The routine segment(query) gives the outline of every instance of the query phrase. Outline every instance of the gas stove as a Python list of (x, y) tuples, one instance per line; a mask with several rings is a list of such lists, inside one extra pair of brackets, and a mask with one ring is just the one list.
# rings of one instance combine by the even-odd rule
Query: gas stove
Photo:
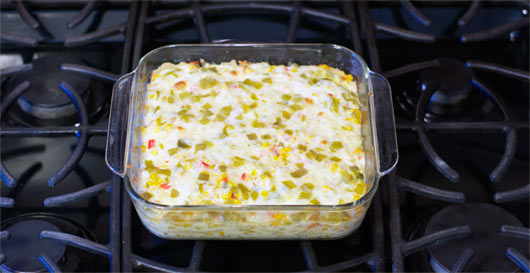
[[(1, 271), (99, 272), (108, 271), (390, 271), (441, 272), (451, 271), (502, 272), (529, 271), (529, 102), (529, 3), (525, 1), (296, 1), (292, 2), (144, 1), (17, 1), (2, 1), (0, 17), (1, 128), (1, 218), (0, 247)], [(363, 56), (373, 70), (383, 74), (392, 85), (400, 158), (396, 169), (383, 179), (365, 220), (357, 231), (343, 239), (323, 241), (171, 241), (153, 236), (141, 223), (119, 178), (108, 170), (104, 158), (112, 86), (119, 76), (132, 70), (144, 54), (161, 45), (187, 43), (242, 43), (247, 42), (333, 43), (349, 47)]]

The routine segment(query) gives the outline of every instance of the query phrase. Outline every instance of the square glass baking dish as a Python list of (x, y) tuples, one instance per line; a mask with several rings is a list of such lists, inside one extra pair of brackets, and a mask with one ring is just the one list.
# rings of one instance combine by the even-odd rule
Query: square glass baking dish
[[(140, 218), (147, 229), (157, 236), (168, 239), (326, 239), (340, 238), (349, 234), (360, 226), (378, 186), (379, 179), (394, 168), (398, 158), (394, 119), (390, 86), (384, 77), (369, 70), (366, 64), (360, 56), (347, 48), (330, 44), (188, 44), (186, 45), (169, 45), (155, 49), (143, 57), (134, 71), (121, 77), (114, 86), (111, 107), (106, 152), (106, 163), (113, 172), (124, 178), (125, 186)], [(139, 171), (140, 129), (143, 115), (142, 111), (147, 87), (151, 72), (165, 62), (177, 63), (195, 61), (200, 59), (213, 63), (228, 62), (232, 60), (243, 60), (251, 62), (267, 62), (274, 65), (294, 63), (301, 65), (316, 65), (323, 64), (340, 69), (354, 76), (358, 86), (362, 117), (361, 125), (365, 158), (365, 177), (368, 190), (366, 194), (354, 202), (340, 205), (193, 205), (171, 206), (153, 203), (142, 198), (136, 191), (136, 181)]]

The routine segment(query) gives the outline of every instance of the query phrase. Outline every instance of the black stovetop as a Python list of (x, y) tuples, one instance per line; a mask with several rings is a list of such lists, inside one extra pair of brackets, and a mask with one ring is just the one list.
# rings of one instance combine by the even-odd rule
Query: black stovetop
[[(0, 16), (1, 121), (0, 134), (2, 174), (1, 198), (1, 270), (50, 271), (365, 271), (528, 271), (529, 181), (529, 3), (525, 1), (413, 1), (389, 2), (305, 1), (301, 2), (133, 1), (2, 1)], [(367, 217), (359, 230), (344, 239), (327, 241), (171, 241), (158, 238), (148, 232), (140, 222), (119, 179), (107, 169), (104, 159), (108, 113), (113, 82), (121, 75), (133, 69), (142, 55), (159, 46), (176, 43), (238, 43), (242, 42), (303, 42), (334, 43), (349, 47), (362, 55), (373, 70), (386, 76), (392, 86), (400, 157), (397, 168), (382, 180)]]

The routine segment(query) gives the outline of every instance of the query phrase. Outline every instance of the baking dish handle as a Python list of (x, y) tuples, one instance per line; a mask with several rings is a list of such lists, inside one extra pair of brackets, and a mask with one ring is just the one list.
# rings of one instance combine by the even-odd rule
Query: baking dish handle
[(398, 160), (398, 151), (393, 106), (391, 88), (389, 82), (381, 75), (370, 71), (370, 79), (372, 86), (375, 109), (375, 115), (377, 138), (377, 144), (379, 160), (379, 175), (383, 176), (392, 171), (396, 165)]
[(130, 91), (134, 74), (133, 72), (121, 76), (114, 85), (113, 88), (110, 111), (108, 132), (107, 136), (106, 153), (105, 159), (108, 166), (114, 173), (122, 177), (125, 175), (126, 168), (127, 150), (126, 144), (127, 140), (127, 135), (128, 119), (130, 103)]

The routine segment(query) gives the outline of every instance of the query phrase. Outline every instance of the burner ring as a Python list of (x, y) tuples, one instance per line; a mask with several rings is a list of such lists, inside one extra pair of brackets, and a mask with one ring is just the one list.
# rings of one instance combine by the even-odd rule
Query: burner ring
[(44, 230), (61, 231), (57, 226), (47, 221), (31, 219), (17, 222), (4, 229), (10, 233), (10, 238), (2, 243), (2, 252), (7, 258), (2, 267), (8, 271), (21, 272), (33, 272), (46, 270), (46, 266), (37, 258), (43, 253), (47, 254), (56, 264), (60, 262), (64, 255), (66, 247), (65, 244), (54, 240), (40, 238), (40, 232)]
[[(385, 73), (393, 77), (404, 74), (393, 85), (395, 90), (399, 90), (395, 95), (395, 99), (400, 108), (409, 115), (415, 117), (418, 107), (422, 107), (424, 110), (420, 119), (427, 121), (443, 120), (453, 121), (457, 120), (464, 121), (468, 121), (479, 118), (488, 113), (494, 109), (494, 104), (485, 96), (480, 92), (476, 92), (477, 87), (475, 81), (474, 76), (470, 68), (463, 62), (457, 59), (449, 58), (442, 58), (413, 64), (401, 67)], [(427, 92), (430, 94), (426, 101), (420, 102), (420, 98)]]
[(27, 85), (27, 89), (11, 103), (7, 104), (5, 108), (9, 108), (7, 122), (11, 124), (21, 124), (27, 126), (60, 126), (73, 125), (79, 122), (78, 117), (79, 112), (72, 100), (61, 88), (61, 84), (65, 82), (81, 97), (77, 101), (86, 106), (89, 115), (89, 119), (94, 120), (101, 117), (108, 108), (109, 93), (105, 90), (106, 84), (101, 81), (95, 81), (89, 76), (63, 68), (64, 64), (76, 65), (84, 68), (85, 63), (77, 58), (66, 55), (51, 54), (34, 60), (29, 65), (31, 69), (15, 72), (3, 84), (3, 88), (9, 91), (5, 98), (9, 97), (19, 86)]
[(57, 107), (73, 106), (70, 100), (59, 87), (62, 81), (68, 81), (80, 95), (85, 96), (89, 89), (90, 83), (90, 79), (86, 77), (67, 71), (61, 69), (62, 63), (70, 63), (84, 65), (83, 62), (74, 58), (57, 55), (49, 55), (32, 60), (33, 70), (17, 73), (14, 78), (16, 86), (24, 80), (30, 81), (30, 90), (26, 91), (19, 99), (19, 101), (23, 100), (25, 104), (33, 107), (42, 108), (51, 108), (51, 110)]
[(453, 59), (439, 59), (439, 65), (435, 68), (425, 70), (420, 73), (421, 91), (424, 91), (428, 89), (434, 89), (434, 92), (429, 101), (427, 108), (429, 111), (437, 115), (452, 115), (460, 113), (463, 111), (464, 105), (471, 92), (472, 86), (472, 72), (467, 68), (463, 62)]
[(510, 247), (523, 251), (528, 255), (528, 246), (526, 241), (517, 238), (501, 235), (501, 226), (506, 225), (523, 226), (521, 222), (514, 216), (508, 212), (496, 206), (485, 203), (467, 203), (447, 207), (435, 213), (428, 222), (425, 229), (425, 234), (430, 234), (434, 232), (455, 226), (464, 225), (468, 225), (472, 228), (472, 232), (471, 236), (457, 240), (444, 241), (428, 249), (432, 269), (436, 272), (449, 272), (453, 264), (466, 249), (470, 249), (474, 251), (474, 255), (469, 262), (465, 270), (479, 272), (515, 272), (519, 268), (505, 256), (506, 249)]
[[(36, 240), (52, 242), (65, 246), (64, 254), (58, 261), (52, 257), (52, 253), (45, 251), (39, 253), (35, 251), (35, 256), (27, 258), (34, 259), (34, 263), (38, 263), (39, 269), (35, 271), (48, 272), (43, 263), (38, 258), (39, 255), (44, 254), (48, 255), (51, 259), (63, 272), (100, 272), (108, 270), (108, 258), (85, 251), (76, 247), (69, 246), (57, 240), (49, 239), (41, 239), (40, 230), (33, 235)], [(1, 230), (10, 230), (10, 227), (14, 226), (18, 223), (33, 221), (48, 223), (58, 228), (58, 231), (65, 233), (70, 234), (92, 241), (97, 242), (96, 237), (81, 224), (61, 215), (41, 212), (35, 213), (21, 214), (1, 221)], [(9, 264), (9, 260), (16, 258), (20, 251), (15, 254), (7, 254), (5, 262), (0, 268), (0, 272), (10, 272), (12, 268), (8, 268), (5, 264)], [(5, 254), (6, 247), (4, 243), (8, 243), (12, 238), (2, 241), (2, 252)], [(57, 231), (52, 228), (45, 227), (45, 230)], [(25, 263), (30, 260), (24, 260)], [(16, 268), (13, 269), (21, 270)]]

